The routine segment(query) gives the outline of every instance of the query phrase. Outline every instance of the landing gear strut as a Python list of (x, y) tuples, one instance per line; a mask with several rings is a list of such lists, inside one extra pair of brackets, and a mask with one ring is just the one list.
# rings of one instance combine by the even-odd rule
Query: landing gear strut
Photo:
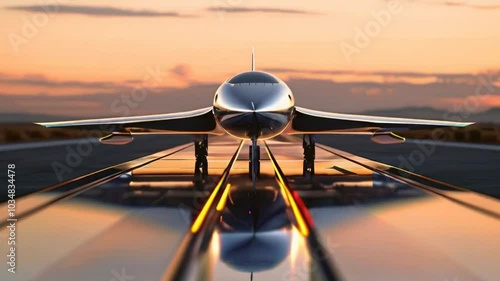
[(197, 135), (194, 140), (195, 154), (196, 159), (195, 163), (194, 180), (196, 182), (201, 182), (207, 179), (208, 175), (208, 163), (207, 159), (208, 151), (208, 135)]
[(257, 178), (260, 174), (260, 146), (257, 145), (257, 140), (256, 138), (252, 138), (252, 144), (249, 148), (249, 174), (251, 178), (253, 183), (253, 188), (255, 192), (256, 186), (256, 182)]
[(315, 150), (315, 139), (314, 135), (303, 135), (303, 153), (304, 157), (303, 164), (303, 175), (304, 179), (309, 180), (311, 180), (314, 176), (315, 170), (314, 172)]

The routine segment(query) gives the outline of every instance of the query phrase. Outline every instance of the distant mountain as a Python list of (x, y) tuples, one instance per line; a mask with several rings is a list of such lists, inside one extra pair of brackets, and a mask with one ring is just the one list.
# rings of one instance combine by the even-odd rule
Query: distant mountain
[(500, 108), (492, 108), (488, 110), (480, 113), (475, 114), (471, 120), (475, 120), (485, 122), (489, 122), (500, 123)]
[(461, 119), (461, 121), (467, 122), (468, 121), (472, 122), (495, 123), (500, 123), (500, 108), (492, 108), (486, 111), (468, 114), (464, 112), (463, 113), (459, 112), (450, 112), (443, 110), (436, 109), (431, 107), (404, 107), (406, 108), (386, 109), (382, 109), (366, 111), (359, 113), (362, 114), (379, 116), (396, 117), (418, 118), (429, 119), (453, 119), (457, 117)]

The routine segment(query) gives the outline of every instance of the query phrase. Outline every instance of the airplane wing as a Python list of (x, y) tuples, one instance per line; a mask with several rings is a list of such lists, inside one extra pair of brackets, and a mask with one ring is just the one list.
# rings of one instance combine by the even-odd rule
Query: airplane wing
[(291, 134), (298, 134), (311, 133), (318, 134), (325, 133), (329, 134), (342, 133), (365, 133), (369, 134), (384, 131), (388, 132), (409, 129), (409, 130), (420, 129), (429, 129), (443, 127), (465, 127), (474, 123), (472, 122), (459, 122), (435, 120), (375, 116), (337, 113), (318, 111), (300, 107), (296, 107), (296, 113), (291, 125)]
[(216, 122), (212, 113), (212, 106), (191, 111), (163, 114), (126, 117), (91, 119), (67, 121), (35, 123), (49, 128), (72, 128), (88, 130), (95, 130), (115, 132), (130, 132), (134, 133), (147, 132), (197, 134), (204, 134), (215, 133), (217, 128)]

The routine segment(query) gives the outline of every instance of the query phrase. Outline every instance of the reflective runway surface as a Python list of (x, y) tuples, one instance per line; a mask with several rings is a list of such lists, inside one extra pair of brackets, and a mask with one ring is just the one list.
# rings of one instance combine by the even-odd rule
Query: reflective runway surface
[[(284, 139), (261, 142), (260, 174), (255, 191), (249, 176), (249, 143), (242, 143), (227, 137), (209, 138), (208, 176), (203, 182), (193, 182), (194, 148), (188, 144), (122, 164), (55, 186), (45, 191), (19, 199), (17, 209), (17, 274), (0, 271), (0, 280), (279, 280), (498, 280), (500, 255), (500, 206), (498, 200), (474, 193), (321, 145), (316, 148), (315, 176), (311, 181), (302, 177), (302, 144), (294, 139)], [(5, 226), (6, 214), (2, 214), (1, 249), (5, 253), (8, 230)]]

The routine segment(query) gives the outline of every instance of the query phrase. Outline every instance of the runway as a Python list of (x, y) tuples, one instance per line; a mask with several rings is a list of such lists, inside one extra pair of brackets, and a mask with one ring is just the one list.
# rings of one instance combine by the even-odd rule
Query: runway
[[(141, 157), (178, 145), (191, 141), (191, 136), (179, 136), (173, 135), (168, 137), (162, 136), (146, 136), (137, 138), (137, 140), (125, 146), (112, 146), (99, 144), (95, 139), (83, 139), (64, 141), (63, 144), (54, 145), (54, 141), (46, 142), (42, 145), (22, 144), (16, 145), (14, 149), (5, 150), (1, 152), (2, 156), (1, 163), (3, 167), (10, 163), (14, 163), (18, 166), (16, 179), (17, 181), (17, 195), (20, 196), (60, 182), (84, 175), (110, 166)], [(63, 166), (68, 168), (58, 174), (55, 166), (59, 167)], [(78, 153), (79, 147), (91, 147), (83, 153)], [(6, 174), (2, 173), (0, 176), (0, 180), (4, 182), (8, 180)], [(0, 195), (0, 201), (5, 201), (7, 198), (5, 192)]]
[[(242, 143), (227, 137), (214, 137), (209, 140), (208, 178), (201, 182), (193, 182), (194, 148), (190, 143), (147, 154), (133, 160), (105, 166), (72, 179), (56, 182), (34, 194), (19, 198), (17, 203), (19, 271), (14, 276), (0, 271), (0, 280), (117, 280), (117, 275), (133, 277), (125, 280), (251, 280), (290, 280), (494, 280), (500, 273), (497, 266), (500, 250), (496, 237), (500, 236), (500, 205), (497, 200), (407, 171), (324, 145), (316, 147), (315, 177), (312, 181), (302, 178), (302, 145), (294, 139), (283, 139), (261, 142), (261, 174), (254, 192), (248, 174), (248, 143)], [(4, 224), (0, 237), (7, 237)], [(2, 214), (1, 224), (7, 221), (6, 214)], [(147, 149), (156, 149), (153, 142)]]
[(459, 143), (450, 142), (446, 143), (420, 140), (408, 140), (404, 144), (382, 145), (371, 142), (368, 136), (359, 136), (335, 135), (337, 136), (317, 135), (319, 142), (359, 156), (405, 169), (432, 178), (500, 199), (500, 153), (498, 145)]
[[(328, 135), (317, 136), (318, 142), (357, 155), (379, 162), (386, 163), (407, 170), (413, 168), (413, 172), (498, 198), (500, 198), (500, 179), (498, 171), (500, 171), (500, 153), (498, 145), (486, 145), (462, 144), (447, 146), (438, 144), (434, 146), (434, 151), (428, 155), (415, 141), (394, 145), (382, 145), (371, 142), (368, 136)], [(17, 170), (17, 194), (21, 195), (38, 190), (45, 187), (114, 165), (191, 141), (193, 137), (172, 135), (168, 136), (139, 136), (131, 143), (125, 146), (113, 146), (97, 144), (94, 139), (90, 140), (92, 149), (90, 153), (81, 156), (79, 164), (74, 158), (68, 163), (67, 158), (78, 153), (78, 145), (90, 142), (85, 139), (66, 141), (62, 144), (56, 145), (52, 142), (40, 145), (16, 145), (19, 149), (2, 151), (2, 157), (1, 162), (4, 167), (9, 163), (16, 163), (21, 168)], [(425, 157), (420, 165), (408, 165), (411, 153), (424, 153)], [(70, 168), (58, 176), (54, 168), (54, 163), (59, 163)], [(6, 181), (7, 177), (3, 172), (0, 176), (0, 181)], [(6, 193), (1, 193), (0, 201), (6, 201)]]

